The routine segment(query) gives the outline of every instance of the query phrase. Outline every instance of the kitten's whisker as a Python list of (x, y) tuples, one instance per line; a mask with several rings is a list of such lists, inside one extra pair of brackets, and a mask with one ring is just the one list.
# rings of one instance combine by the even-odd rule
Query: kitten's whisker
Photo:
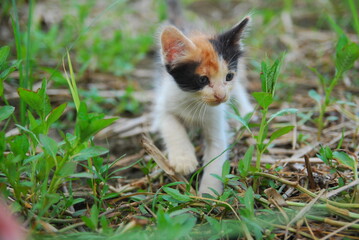
[(199, 123), (200, 117), (200, 113), (202, 108), (203, 102), (201, 101), (199, 101), (199, 104), (197, 106), (193, 115), (193, 118), (191, 119), (197, 119), (196, 123), (199, 125), (200, 125), (200, 121)]
[(204, 104), (204, 108), (202, 116), (202, 126), (204, 126), (205, 120), (206, 112), (208, 108), (207, 104), (205, 102)]
[(197, 100), (194, 101), (192, 100), (189, 101), (185, 101), (185, 102), (181, 104), (181, 106), (185, 104), (188, 104), (185, 109), (181, 111), (181, 114), (186, 112), (188, 108), (189, 110), (191, 106), (192, 108), (192, 106), (197, 104)]
[(195, 120), (196, 119), (198, 119), (200, 108), (201, 110), (202, 101), (200, 100), (199, 99), (195, 107), (192, 112), (193, 112), (193, 114), (191, 118), (192, 122), (191, 122), (192, 124), (196, 123)]
[(193, 112), (193, 110), (197, 108), (200, 102), (198, 99), (194, 100), (194, 102), (193, 99), (190, 101), (185, 101), (185, 103), (189, 103), (187, 107), (179, 113), (180, 117), (187, 122), (191, 124), (193, 120), (194, 119), (189, 117), (191, 112)]
[(199, 118), (199, 114), (202, 104), (202, 102), (200, 101), (198, 101), (198, 105), (197, 103), (195, 110), (194, 108), (192, 122), (194, 122), (194, 119), (198, 119)]
[(199, 105), (198, 116), (197, 117), (198, 121), (197, 122), (199, 126), (202, 126), (201, 112), (202, 112), (204, 102), (201, 102), (200, 107)]
[(206, 108), (206, 103), (204, 102), (202, 102), (198, 118), (199, 118), (199, 124), (200, 126), (204, 126), (204, 115)]

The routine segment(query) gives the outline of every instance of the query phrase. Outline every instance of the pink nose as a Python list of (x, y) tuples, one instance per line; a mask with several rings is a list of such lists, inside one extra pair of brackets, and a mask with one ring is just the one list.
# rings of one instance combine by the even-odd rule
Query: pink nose
[(223, 94), (224, 95), (218, 94), (214, 94), (215, 99), (218, 101), (223, 101), (225, 99), (225, 95)]

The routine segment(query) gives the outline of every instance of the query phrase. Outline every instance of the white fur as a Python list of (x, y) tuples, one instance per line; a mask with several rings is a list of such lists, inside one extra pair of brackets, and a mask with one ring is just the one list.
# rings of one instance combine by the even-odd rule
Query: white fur
[[(227, 153), (225, 151), (228, 146), (228, 124), (226, 118), (226, 111), (229, 110), (227, 104), (223, 103), (217, 106), (210, 106), (202, 101), (197, 93), (182, 91), (177, 85), (171, 75), (163, 70), (163, 75), (158, 85), (154, 115), (154, 126), (156, 130), (159, 130), (163, 139), (168, 152), (169, 162), (176, 172), (183, 174), (189, 174), (196, 170), (198, 163), (195, 153), (195, 149), (188, 136), (186, 128), (190, 128), (201, 127), (205, 142), (205, 148), (203, 160), (204, 165), (214, 159), (204, 170), (199, 190), (199, 194), (206, 193), (214, 194), (210, 189), (211, 187), (221, 194), (223, 191), (223, 187), (221, 181), (211, 175), (214, 174), (221, 176), (223, 164), (227, 158)], [(237, 76), (241, 74), (236, 74), (234, 81), (234, 86), (230, 96), (236, 99), (239, 104), (241, 114), (246, 114), (253, 110), (245, 90)]]

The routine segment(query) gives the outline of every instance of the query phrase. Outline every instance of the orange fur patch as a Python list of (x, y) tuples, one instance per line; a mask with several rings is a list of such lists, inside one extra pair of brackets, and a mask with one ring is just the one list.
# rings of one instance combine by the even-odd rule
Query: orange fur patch
[(201, 63), (198, 68), (197, 67), (196, 73), (200, 75), (205, 75), (209, 77), (216, 75), (219, 70), (220, 65), (219, 64), (218, 54), (216, 52), (213, 46), (209, 41), (207, 37), (202, 35), (197, 35), (199, 36), (190, 37), (191, 40), (196, 46), (195, 50), (188, 53), (186, 57), (186, 60), (191, 61), (189, 60), (196, 61), (201, 62)]

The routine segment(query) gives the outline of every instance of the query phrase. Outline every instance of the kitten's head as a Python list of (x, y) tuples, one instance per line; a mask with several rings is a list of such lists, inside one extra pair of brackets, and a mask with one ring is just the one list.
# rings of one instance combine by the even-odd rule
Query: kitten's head
[(233, 82), (237, 77), (238, 60), (242, 53), (240, 45), (240, 40), (246, 26), (249, 21), (249, 17), (246, 18), (226, 32), (213, 37), (209, 37), (197, 34), (193, 36), (187, 37), (179, 30), (172, 26), (166, 27), (161, 34), (161, 53), (163, 61), (169, 74), (173, 77), (177, 84), (183, 91), (196, 92), (201, 99), (208, 104), (214, 106), (227, 101), (230, 97), (230, 93), (233, 87)]

